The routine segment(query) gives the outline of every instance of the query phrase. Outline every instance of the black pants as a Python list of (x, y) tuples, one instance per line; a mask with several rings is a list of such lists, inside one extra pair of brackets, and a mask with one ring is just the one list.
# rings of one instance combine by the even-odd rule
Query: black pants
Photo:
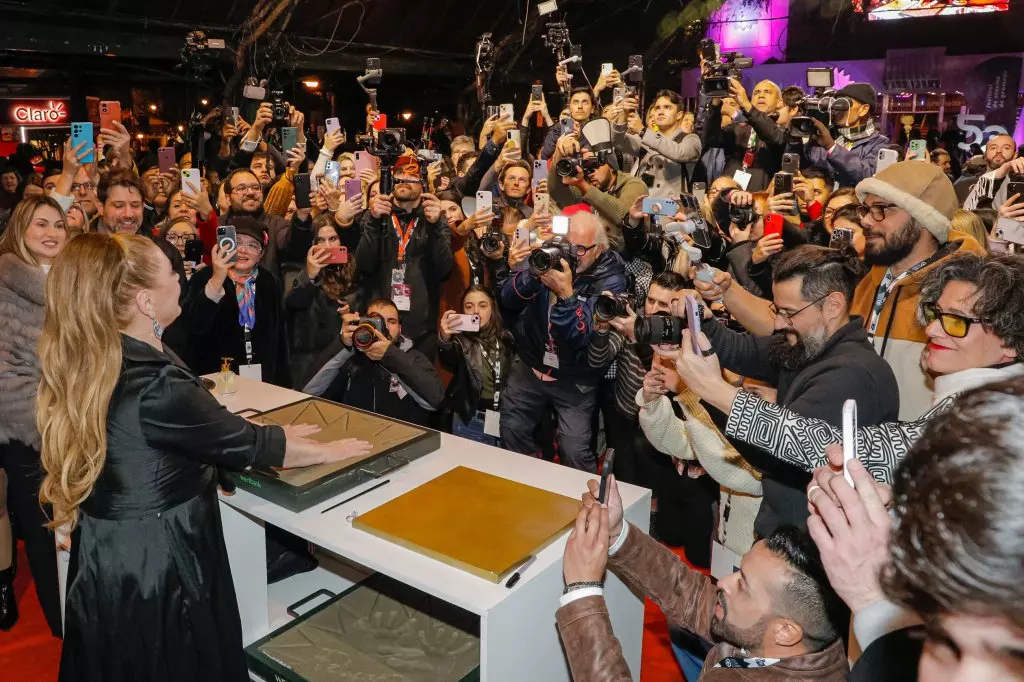
[(18, 441), (11, 441), (5, 445), (0, 445), (0, 464), (5, 470), (8, 480), (7, 510), (17, 517), (19, 528), (25, 544), (29, 567), (34, 580), (40, 604), (52, 633), (57, 637), (62, 637), (62, 630), (55, 539), (53, 532), (45, 527), (49, 519), (41, 506), (38, 498), (43, 472), (38, 451)]

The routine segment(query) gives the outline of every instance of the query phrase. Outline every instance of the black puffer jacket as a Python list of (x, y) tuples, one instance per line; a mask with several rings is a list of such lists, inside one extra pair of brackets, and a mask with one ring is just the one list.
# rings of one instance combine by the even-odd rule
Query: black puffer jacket
[[(452, 373), (453, 377), (448, 386), (445, 398), (445, 406), (465, 422), (470, 421), (477, 410), (481, 409), (481, 392), (483, 387), (485, 362), (480, 338), (464, 335), (455, 335), (447, 343), (439, 336), (439, 357), (442, 365)], [(512, 337), (507, 333), (502, 333), (500, 340), (500, 385), (505, 385), (514, 355)]]

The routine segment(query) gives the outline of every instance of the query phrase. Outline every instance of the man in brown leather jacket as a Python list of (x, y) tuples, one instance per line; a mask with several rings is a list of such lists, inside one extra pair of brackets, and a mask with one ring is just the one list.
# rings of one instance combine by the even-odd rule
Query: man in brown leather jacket
[(782, 527), (757, 544), (744, 556), (740, 571), (719, 581), (717, 589), (709, 578), (688, 568), (676, 555), (649, 536), (623, 522), (622, 503), (613, 477), (609, 478), (607, 507), (597, 504), (597, 482), (593, 480), (565, 550), (563, 571), (567, 587), (556, 617), (574, 682), (622, 682), (633, 679), (614, 635), (600, 585), (607, 563), (628, 586), (650, 597), (663, 611), (671, 627), (680, 627), (717, 643), (705, 660), (700, 680), (710, 682), (733, 680), (798, 680), (843, 681), (850, 672), (840, 635), (842, 606), (828, 583), (813, 541), (804, 533), (792, 527)]

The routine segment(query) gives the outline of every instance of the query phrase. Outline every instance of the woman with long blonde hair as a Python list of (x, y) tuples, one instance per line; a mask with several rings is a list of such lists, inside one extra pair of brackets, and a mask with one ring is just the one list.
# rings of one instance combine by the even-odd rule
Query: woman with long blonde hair
[(46, 527), (47, 517), (37, 500), (43, 471), (40, 465), (40, 436), (35, 423), (35, 401), (40, 378), (40, 363), (36, 351), (44, 319), (44, 291), (48, 269), (68, 239), (65, 216), (59, 204), (50, 197), (28, 197), (17, 205), (0, 242), (0, 630), (11, 630), (18, 618), (17, 603), (13, 587), (14, 572), (10, 523), (7, 511), (8, 507), (17, 515), (31, 571), (44, 615), (53, 635), (60, 638), (62, 632), (54, 534)]
[(311, 427), (259, 427), (227, 411), (161, 342), (162, 331), (179, 315), (179, 282), (168, 258), (151, 240), (133, 235), (85, 234), (72, 241), (53, 265), (46, 290), (46, 314), (39, 346), (42, 373), (36, 410), (45, 476), (39, 498), (53, 507), (51, 526), (73, 530), (60, 680), (128, 681), (248, 680), (237, 605), (223, 539), (216, 490), (216, 468), (302, 466), (335, 461), (367, 453), (371, 444), (353, 439), (320, 444), (303, 437), (316, 431)]

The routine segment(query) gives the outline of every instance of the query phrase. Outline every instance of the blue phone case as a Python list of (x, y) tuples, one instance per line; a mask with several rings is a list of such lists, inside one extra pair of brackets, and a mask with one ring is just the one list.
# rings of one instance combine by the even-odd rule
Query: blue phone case
[(673, 216), (677, 213), (678, 207), (677, 202), (669, 199), (664, 199), (649, 197), (645, 197), (642, 203), (642, 212), (651, 215), (667, 216), (669, 217)]
[(95, 145), (93, 127), (93, 122), (73, 122), (71, 126), (72, 128), (72, 148), (75, 148), (84, 141), (88, 143), (85, 149), (90, 151), (89, 155), (83, 159), (84, 163), (95, 163)]

